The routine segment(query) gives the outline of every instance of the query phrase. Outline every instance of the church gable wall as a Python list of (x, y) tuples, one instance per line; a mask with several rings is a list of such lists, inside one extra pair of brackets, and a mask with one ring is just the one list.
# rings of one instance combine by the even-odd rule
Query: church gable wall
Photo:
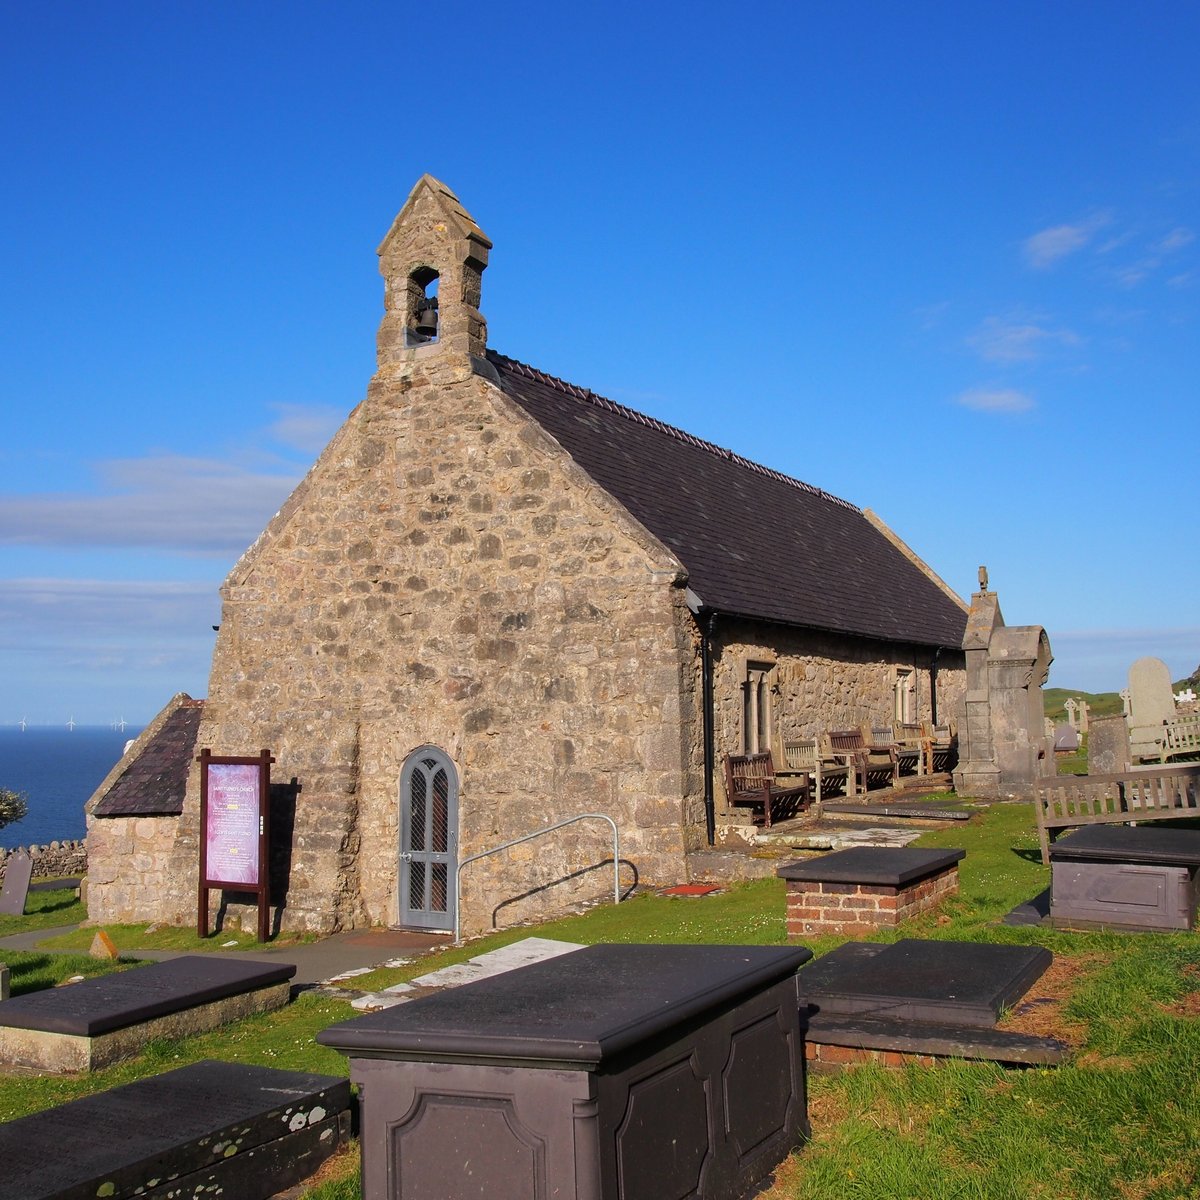
[[(452, 360), (432, 359), (397, 375), (376, 377), (369, 395), (306, 481), (302, 497), (229, 578), (200, 742), (217, 753), (275, 753), (274, 779), (299, 781), (285, 926), (316, 928), (397, 921), (398, 781), (405, 756), (424, 743), (442, 747), (454, 761), (460, 779), (460, 858), (579, 812), (608, 812), (621, 827), (623, 857), (633, 860), (644, 879), (682, 879), (684, 799), (698, 784), (695, 764), (683, 761), (698, 749), (689, 628), (677, 562), (572, 465), (550, 439), (491, 385)], [(464, 882), (464, 927), (487, 925), (498, 903), (502, 923), (554, 908), (575, 894), (561, 880), (610, 856), (606, 825), (591, 823), (472, 866)], [(180, 880), (174, 907), (187, 912), (195, 877), (196, 777), (192, 780), (180, 846)], [(611, 874), (590, 869), (582, 882), (598, 891), (611, 886)]]

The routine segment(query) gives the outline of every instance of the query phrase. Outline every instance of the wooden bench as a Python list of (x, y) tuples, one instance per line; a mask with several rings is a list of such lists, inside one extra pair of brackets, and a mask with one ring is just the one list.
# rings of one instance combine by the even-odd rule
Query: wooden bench
[(831, 789), (839, 788), (844, 791), (848, 786), (848, 769), (844, 759), (823, 759), (820, 752), (820, 744), (817, 738), (790, 738), (782, 741), (782, 765), (777, 764), (776, 778), (784, 780), (798, 776), (806, 776), (811, 780), (813, 796), (813, 809), (817, 816), (821, 816), (823, 799)]
[(807, 774), (786, 785), (776, 783), (776, 773), (771, 753), (764, 752), (750, 755), (727, 755), (725, 761), (726, 795), (730, 805), (745, 805), (762, 809), (762, 824), (768, 828), (773, 824), (773, 808), (787, 806), (788, 810), (800, 811), (811, 802), (811, 784)]
[(1155, 738), (1160, 747), (1160, 762), (1165, 764), (1173, 759), (1186, 758), (1200, 755), (1200, 717), (1187, 717), (1168, 722), (1163, 727), (1161, 738)]
[(1200, 763), (1116, 774), (1047, 776), (1037, 782), (1034, 802), (1043, 865), (1050, 864), (1050, 844), (1061, 830), (1090, 825), (1143, 822), (1200, 816)]
[(899, 773), (898, 760), (895, 745), (869, 744), (860, 728), (827, 731), (822, 737), (822, 753), (827, 757), (845, 757), (848, 767), (853, 766), (855, 782), (847, 788), (847, 795), (856, 794), (860, 782), (863, 793), (868, 792), (870, 776), (886, 769), (893, 787), (898, 783)]
[(925, 747), (926, 743), (919, 724), (913, 723), (880, 724), (864, 723), (862, 729), (864, 740), (871, 746), (893, 746), (896, 755), (899, 774), (909, 773), (924, 774), (927, 757)]
[(936, 768), (936, 760), (940, 755), (942, 762), (942, 769), (949, 771), (957, 739), (954, 729), (950, 723), (937, 724), (922, 722), (920, 728), (927, 758), (927, 774), (933, 774)]

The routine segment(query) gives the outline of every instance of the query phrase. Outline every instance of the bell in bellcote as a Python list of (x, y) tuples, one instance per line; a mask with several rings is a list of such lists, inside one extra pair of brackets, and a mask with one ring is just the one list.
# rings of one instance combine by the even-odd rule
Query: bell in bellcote
[(424, 338), (432, 338), (437, 335), (438, 329), (437, 296), (423, 298), (419, 303), (414, 315), (414, 332)]

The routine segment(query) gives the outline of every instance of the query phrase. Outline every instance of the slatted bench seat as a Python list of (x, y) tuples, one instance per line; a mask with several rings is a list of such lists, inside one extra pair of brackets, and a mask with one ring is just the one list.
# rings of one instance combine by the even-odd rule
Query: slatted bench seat
[(860, 728), (840, 730), (829, 730), (822, 737), (822, 753), (827, 757), (845, 757), (848, 767), (852, 767), (858, 782), (847, 788), (847, 795), (855, 794), (860, 784), (863, 792), (868, 791), (870, 775), (885, 772), (889, 777), (893, 788), (899, 780), (899, 767), (896, 747), (892, 744), (869, 744)]
[(1038, 781), (1035, 791), (1035, 812), (1043, 865), (1050, 865), (1050, 843), (1062, 830), (1089, 825), (1138, 823), (1200, 816), (1200, 763), (1114, 774), (1047, 776)]
[(218, 1195), (239, 1200), (265, 1200), (305, 1179), (350, 1138), (350, 1087), (345, 1078), (207, 1060), (63, 1104), (39, 1113), (0, 1124), (0, 1200), (91, 1200), (96, 1197), (150, 1200)]
[(288, 1002), (295, 965), (260, 960), (192, 954), (67, 986), (26, 993), (0, 1002), (0, 1066), (28, 1067), (52, 1073), (92, 1070), (136, 1053), (151, 1039), (205, 1031), (250, 1014), (280, 1007)]
[(725, 760), (726, 792), (729, 805), (742, 805), (761, 810), (763, 827), (771, 827), (775, 808), (790, 813), (802, 811), (811, 801), (811, 784), (808, 775), (796, 777), (787, 785), (776, 783), (776, 773), (771, 754), (765, 752), (751, 755), (728, 755)]

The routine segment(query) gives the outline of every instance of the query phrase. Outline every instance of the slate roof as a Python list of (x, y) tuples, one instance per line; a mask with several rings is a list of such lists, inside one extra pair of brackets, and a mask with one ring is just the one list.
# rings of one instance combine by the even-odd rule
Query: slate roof
[(579, 466), (679, 557), (689, 572), (689, 585), (706, 606), (724, 613), (890, 641), (958, 648), (962, 643), (967, 613), (850, 503), (490, 350), (504, 392), (556, 439)]
[(99, 817), (162, 815), (177, 815), (182, 812), (188, 772), (194, 753), (200, 722), (203, 700), (186, 700), (169, 714), (161, 727), (97, 803), (92, 815)]

